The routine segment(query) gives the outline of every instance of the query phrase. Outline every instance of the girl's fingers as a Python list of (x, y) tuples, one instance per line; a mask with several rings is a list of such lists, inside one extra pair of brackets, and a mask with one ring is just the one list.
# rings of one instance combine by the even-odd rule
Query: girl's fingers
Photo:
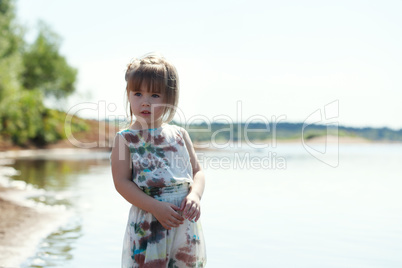
[(191, 220), (196, 217), (199, 212), (199, 207), (196, 203), (192, 203), (185, 214), (184, 213), (185, 218), (189, 219), (190, 220)]
[(180, 211), (180, 208), (172, 204), (171, 205), (171, 206), (174, 211), (174, 213), (172, 213), (173, 217), (180, 221), (184, 221), (184, 218), (176, 211)]
[(172, 221), (168, 221), (167, 224), (169, 227), (177, 227), (177, 224), (176, 223)]
[(181, 210), (181, 208), (173, 204), (170, 204), (173, 209), (177, 211), (180, 210)]
[(197, 215), (198, 211), (198, 209), (196, 205), (194, 204), (191, 208), (189, 212), (188, 213), (187, 219), (188, 217), (188, 219), (192, 219)]
[(167, 225), (163, 223), (161, 223), (164, 228), (168, 230), (172, 229), (170, 227), (170, 226)]
[(182, 224), (184, 219), (182, 220), (176, 218), (172, 218), (168, 220), (173, 223), (178, 226), (178, 225)]
[(183, 210), (185, 206), (186, 202), (186, 198), (185, 197), (181, 203), (180, 208), (180, 210)]
[(193, 210), (194, 204), (190, 204), (188, 205), (190, 206), (186, 207), (186, 211), (184, 215), (186, 219), (187, 218), (188, 219), (191, 214)]
[(173, 216), (175, 220), (182, 222), (184, 221), (184, 219), (179, 213), (175, 212), (171, 215)]
[[(181, 224), (182, 224), (185, 218), (191, 220), (197, 221), (200, 217), (200, 209), (197, 205), (196, 203), (190, 202), (188, 200), (184, 199), (182, 203), (180, 208), (174, 204), (170, 204), (171, 208), (175, 211), (171, 215), (174, 217), (170, 219), (171, 223), (175, 224), (176, 225), (171, 227), (176, 227)], [(179, 214), (178, 211), (183, 211), (182, 215)], [(181, 208), (184, 207), (184, 209)]]
[(201, 214), (199, 209), (197, 216), (196, 214), (196, 218), (194, 220), (196, 223), (200, 217), (200, 213)]
[(191, 208), (193, 204), (194, 203), (187, 202), (183, 211), (183, 215), (186, 217), (188, 215), (189, 211)]
[(183, 225), (183, 221), (182, 220), (174, 219), (176, 218), (171, 218), (166, 221), (166, 225), (170, 227), (177, 227), (181, 225), (182, 223)]

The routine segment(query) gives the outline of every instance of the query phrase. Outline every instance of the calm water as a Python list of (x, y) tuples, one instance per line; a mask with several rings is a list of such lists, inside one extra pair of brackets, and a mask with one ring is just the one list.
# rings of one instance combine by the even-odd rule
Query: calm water
[[(207, 186), (202, 203), (202, 222), (207, 244), (208, 267), (309, 267), (382, 267), (402, 267), (402, 145), (342, 145), (339, 150), (339, 165), (334, 169), (308, 154), (300, 144), (279, 144), (272, 154), (271, 149), (252, 149), (248, 148), (198, 153), (206, 174)], [(86, 154), (17, 159), (12, 166), (21, 174), (13, 177), (45, 190), (31, 195), (30, 199), (52, 205), (63, 205), (73, 212), (73, 217), (51, 235), (42, 241), (35, 256), (30, 257), (23, 267), (119, 267), (122, 241), (129, 205), (115, 192), (110, 171), (108, 153), (90, 153)], [(337, 159), (336, 150), (327, 150), (328, 159)]]

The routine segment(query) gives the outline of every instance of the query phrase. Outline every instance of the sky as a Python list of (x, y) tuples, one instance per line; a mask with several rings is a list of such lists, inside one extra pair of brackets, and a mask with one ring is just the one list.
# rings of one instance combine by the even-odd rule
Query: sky
[(402, 1), (341, 0), (337, 1), (195, 1), (143, 1), (121, 0), (112, 1), (44, 0), (17, 0), (17, 14), (19, 22), (28, 28), (26, 39), (30, 41), (34, 40), (39, 19), (46, 22), (62, 39), (60, 51), (79, 72), (76, 93), (58, 105), (73, 114), (94, 118), (119, 118), (127, 116), (126, 106), (124, 72), (129, 61), (151, 51), (159, 51), (177, 67), (180, 79), (180, 96), (178, 114), (175, 119), (183, 123), (212, 121), (223, 122), (246, 122), (267, 121), (309, 122), (314, 114), (317, 123), (359, 127), (388, 127), (396, 129), (402, 128), (402, 33)]

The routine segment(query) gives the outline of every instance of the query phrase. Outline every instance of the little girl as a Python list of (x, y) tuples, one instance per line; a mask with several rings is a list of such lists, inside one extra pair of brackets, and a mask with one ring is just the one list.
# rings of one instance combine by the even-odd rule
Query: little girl
[(112, 171), (114, 183), (117, 190), (126, 200), (132, 204), (130, 211), (123, 244), (122, 267), (150, 267), (154, 268), (165, 267), (205, 267), (206, 257), (204, 240), (200, 221), (200, 202), (204, 187), (204, 174), (200, 167), (190, 138), (186, 130), (178, 126), (167, 124), (174, 116), (178, 101), (179, 89), (177, 72), (174, 66), (161, 56), (154, 54), (149, 54), (139, 59), (133, 60), (128, 66), (125, 76), (127, 84), (126, 91), (130, 107), (131, 124), (128, 128), (117, 133), (111, 156)]

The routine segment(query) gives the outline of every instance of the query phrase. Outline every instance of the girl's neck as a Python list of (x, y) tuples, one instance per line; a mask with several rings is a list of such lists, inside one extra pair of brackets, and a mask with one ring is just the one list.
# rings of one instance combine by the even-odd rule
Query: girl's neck
[(163, 122), (155, 122), (150, 124), (138, 122), (139, 121), (135, 121), (131, 126), (130, 128), (134, 130), (140, 130), (155, 129), (161, 127), (163, 124)]

